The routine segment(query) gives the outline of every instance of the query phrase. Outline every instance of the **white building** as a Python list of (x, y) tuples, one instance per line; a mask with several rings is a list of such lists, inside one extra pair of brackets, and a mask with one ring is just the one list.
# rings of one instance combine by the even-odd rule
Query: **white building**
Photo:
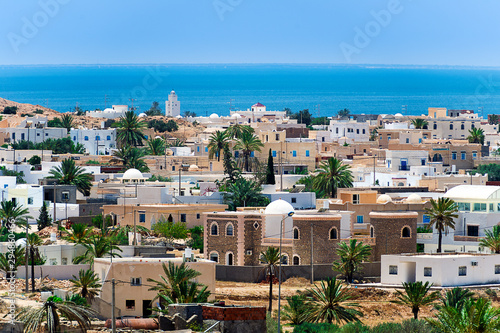
[(128, 105), (112, 105), (112, 108), (107, 108), (103, 110), (87, 111), (87, 115), (94, 118), (98, 118), (115, 119), (120, 117), (124, 117), (126, 112), (128, 111)]
[(436, 254), (406, 255), (381, 255), (381, 283), (391, 285), (399, 285), (403, 282), (414, 282), (419, 281), (432, 283), (436, 286), (447, 287), (490, 284), (496, 284), (500, 283), (500, 255), (488, 255), (458, 254), (455, 253), (451, 254)]
[(67, 136), (67, 130), (64, 128), (32, 128), (34, 127), (21, 128), (19, 127), (13, 128), (7, 127), (9, 128), (0, 128), (0, 133), (7, 133), (10, 138), (10, 142), (29, 141), (36, 143), (40, 143), (48, 139), (59, 139), (63, 138)]
[(80, 143), (84, 146), (87, 153), (94, 155), (111, 155), (111, 149), (116, 149), (116, 129), (71, 129), (70, 134), (72, 140), (76, 144)]
[(410, 171), (412, 167), (423, 166), (427, 166), (429, 153), (427, 151), (413, 150), (386, 150), (386, 159), (387, 167), (393, 171)]
[(331, 139), (340, 143), (365, 142), (369, 141), (370, 132), (369, 129), (369, 124), (366, 122), (359, 122), (352, 120), (330, 120), (329, 130)]
[(170, 93), (166, 102), (165, 113), (166, 116), (175, 117), (180, 115), (180, 101), (178, 101), (178, 97), (173, 89)]

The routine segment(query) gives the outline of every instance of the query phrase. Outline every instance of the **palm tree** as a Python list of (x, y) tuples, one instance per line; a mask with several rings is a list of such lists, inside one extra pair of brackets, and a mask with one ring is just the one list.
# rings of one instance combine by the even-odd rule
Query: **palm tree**
[(312, 289), (307, 289), (306, 314), (308, 321), (315, 322), (319, 322), (323, 321), (331, 324), (334, 320), (337, 323), (359, 321), (358, 317), (362, 317), (364, 315), (355, 308), (360, 306), (356, 303), (345, 303), (353, 298), (352, 297), (347, 288), (343, 287), (340, 281), (335, 278), (329, 278), (320, 282), (319, 286), (315, 285)]
[(156, 137), (158, 138), (151, 139), (147, 141), (149, 154), (159, 156), (157, 155), (161, 155), (165, 154), (165, 149), (166, 147), (165, 142), (162, 138)]
[(258, 137), (252, 133), (248, 132), (243, 132), (236, 143), (234, 147), (235, 150), (241, 150), (243, 154), (245, 169), (249, 173), (249, 159), (252, 152), (256, 151), (260, 152), (262, 147), (264, 146)]
[(243, 133), (248, 133), (253, 134), (254, 130), (251, 126), (238, 124), (233, 124), (235, 125), (232, 125), (225, 131), (227, 138), (234, 139), (238, 139), (242, 137)]
[(220, 159), (221, 152), (228, 143), (228, 139), (226, 135), (226, 132), (217, 131), (211, 135), (208, 147), (209, 149), (209, 158), (211, 159), (215, 156), (217, 156), (217, 160), (219, 163)]
[(12, 225), (15, 225), (19, 227), (26, 226), (28, 219), (33, 217), (28, 215), (30, 211), (26, 208), (25, 208), (20, 204), (13, 201), (0, 201), (0, 218), (2, 221), (2, 226), (8, 228), (6, 229), (11, 229)]
[(465, 301), (475, 295), (469, 289), (465, 289), (458, 287), (453, 288), (453, 289), (446, 291), (445, 295), (441, 299), (442, 304), (437, 304), (436, 307), (437, 310), (440, 310), (446, 307), (452, 307), (457, 309), (461, 309)]
[(354, 273), (360, 270), (362, 262), (368, 259), (371, 254), (371, 248), (369, 245), (365, 245), (361, 242), (357, 243), (357, 239), (350, 239), (348, 244), (344, 242), (339, 243), (339, 246), (336, 252), (340, 259), (333, 263), (333, 270), (337, 271), (342, 273), (346, 279), (347, 283), (352, 283)]
[(421, 307), (429, 305), (436, 301), (439, 297), (439, 292), (436, 291), (429, 293), (429, 291), (433, 284), (430, 284), (428, 281), (424, 283), (420, 281), (415, 282), (403, 282), (404, 293), (399, 290), (396, 290), (397, 296), (397, 300), (391, 301), (396, 304), (410, 306), (415, 319), (418, 319), (418, 313)]
[(34, 268), (35, 264), (35, 257), (39, 257), (40, 256), (38, 252), (38, 246), (42, 245), (43, 243), (42, 239), (35, 233), (31, 233), (33, 234), (28, 234), (27, 241), (28, 251), (30, 256), (31, 272), (32, 292), (35, 292), (35, 272)]
[(488, 115), (488, 122), (491, 126), (492, 125), (498, 124), (500, 119), (498, 115), (494, 114), (490, 114), (492, 115)]
[[(7, 253), (0, 253), (0, 271), (3, 271), (7, 280), (11, 279), (12, 273), (16, 271), (18, 267), (22, 265), (25, 261), (25, 253), (24, 248), (20, 245), (14, 247), (12, 252), (8, 251)], [(13, 254), (13, 258), (11, 257)]]
[(459, 308), (450, 306), (442, 308), (436, 315), (437, 319), (425, 319), (437, 332), (448, 333), (466, 332), (471, 333), (500, 332), (500, 309), (493, 307), (490, 300), (482, 298), (476, 300), (468, 298), (464, 301), (463, 306)]
[(83, 255), (75, 257), (73, 260), (73, 264), (88, 263), (92, 266), (95, 258), (114, 257), (121, 257), (120, 253), (116, 253), (116, 251), (123, 252), (118, 246), (112, 244), (109, 238), (105, 236), (95, 236), (91, 237), (88, 243), (82, 244), (86, 249), (85, 253)]
[(80, 192), (85, 196), (89, 196), (92, 185), (92, 175), (84, 170), (81, 166), (76, 166), (75, 161), (69, 158), (67, 158), (62, 161), (60, 166), (56, 166), (52, 168), (49, 172), (50, 176), (48, 177), (57, 179), (59, 184), (71, 185), (75, 185)]
[(137, 115), (132, 111), (127, 111), (124, 116), (120, 117), (118, 124), (117, 137), (118, 140), (122, 146), (133, 146), (142, 145), (142, 141), (145, 137), (142, 131), (146, 124), (145, 122), (141, 121)]
[(111, 159), (113, 162), (120, 161), (126, 169), (135, 168), (142, 172), (148, 172), (149, 170), (147, 164), (144, 160), (144, 155), (145, 157), (147, 152), (143, 149), (128, 146), (124, 146), (117, 150), (113, 154), (113, 158)]
[(102, 285), (99, 282), (99, 277), (91, 270), (86, 270), (81, 269), (77, 278), (74, 274), (72, 279), (69, 280), (73, 285), (71, 289), (72, 292), (78, 294), (89, 301), (89, 304), (93, 298), (98, 295), (100, 289)]
[(74, 119), (72, 115), (68, 113), (64, 113), (66, 114), (62, 114), (61, 119), (61, 127), (67, 129), (67, 133), (68, 137), (70, 135), (70, 131), (74, 126)]
[(274, 279), (279, 272), (279, 264), (281, 259), (282, 261), (282, 256), (278, 248), (270, 246), (265, 251), (261, 251), (260, 262), (264, 267), (262, 270), (267, 277), (269, 281), (269, 305), (268, 309), (269, 313), (272, 313), (272, 305), (273, 285)]
[(489, 248), (492, 253), (499, 254), (500, 252), (500, 225), (496, 225), (494, 226), (493, 226), (492, 230), (485, 230), (485, 237), (480, 241), (479, 245), (480, 247)]
[(89, 307), (83, 306), (70, 302), (56, 302), (49, 298), (41, 307), (33, 307), (25, 308), (19, 312), (16, 319), (24, 323), (24, 332), (39, 332), (41, 328), (41, 324), (46, 321), (46, 330), (50, 333), (61, 332), (60, 321), (61, 316), (66, 318), (71, 321), (76, 321), (83, 332), (90, 328), (91, 319), (97, 315), (96, 311)]
[(470, 144), (471, 143), (480, 143), (482, 146), (484, 143), (485, 136), (484, 134), (484, 130), (476, 127), (469, 130), (469, 135), (467, 138)]
[(304, 295), (295, 295), (287, 298), (287, 304), (283, 308), (281, 316), (282, 316), (283, 320), (290, 322), (290, 325), (299, 325), (305, 322), (306, 318), (305, 311), (306, 310), (305, 301), (306, 299)]
[(344, 164), (338, 159), (331, 157), (327, 161), (322, 163), (320, 167), (319, 173), (315, 176), (313, 180), (313, 184), (316, 189), (324, 191), (326, 193), (331, 193), (331, 197), (335, 197), (338, 188), (347, 188), (352, 186), (353, 177), (349, 166)]
[(411, 122), (414, 126), (415, 129), (426, 129), (428, 125), (428, 121), (422, 118), (414, 118), (416, 119), (412, 119)]
[(68, 234), (63, 237), (64, 241), (65, 240), (72, 243), (78, 244), (82, 244), (87, 243), (92, 234), (92, 229), (87, 226), (87, 225), (79, 223), (76, 223), (71, 225), (71, 227), (69, 231), (63, 230)]
[(437, 252), (440, 253), (442, 252), (441, 246), (442, 242), (442, 236), (443, 232), (447, 233), (449, 228), (455, 229), (455, 223), (454, 218), (458, 218), (458, 209), (456, 203), (451, 199), (442, 197), (435, 201), (434, 199), (430, 199), (431, 207), (426, 209), (428, 216), (429, 214), (430, 222), (429, 227), (433, 227), (433, 226), (437, 229), (439, 234), (438, 239), (438, 243)]
[(371, 132), (370, 134), (369, 141), (376, 141), (378, 137), (378, 129), (376, 128), (374, 128)]
[(148, 290), (159, 292), (153, 300), (160, 298), (169, 304), (178, 303), (200, 303), (207, 302), (210, 293), (205, 285), (191, 281), (202, 274), (197, 271), (190, 268), (184, 262), (180, 265), (176, 265), (172, 262), (168, 262), (168, 267), (164, 262), (162, 265), (165, 276), (160, 276), (161, 280), (156, 280), (148, 277), (148, 282), (152, 282), (157, 285), (152, 287)]
[(235, 211), (237, 207), (256, 207), (268, 205), (269, 201), (266, 197), (261, 194), (261, 187), (255, 182), (251, 180), (247, 180), (243, 178), (239, 178), (232, 182), (227, 183), (226, 191), (223, 195), (224, 203), (228, 204), (228, 209), (234, 211)]

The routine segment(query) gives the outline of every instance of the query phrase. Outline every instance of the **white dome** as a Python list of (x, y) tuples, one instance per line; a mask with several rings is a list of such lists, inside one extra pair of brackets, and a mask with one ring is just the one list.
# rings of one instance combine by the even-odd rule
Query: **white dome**
[(406, 199), (405, 202), (410, 203), (420, 203), (422, 202), (422, 198), (417, 194), (413, 193), (414, 194), (410, 194)]
[(198, 166), (193, 164), (194, 165), (190, 165), (188, 170), (197, 170), (200, 168)]
[(138, 170), (134, 168), (130, 168), (132, 169), (128, 169), (123, 175), (122, 179), (127, 180), (143, 179), (144, 178), (141, 172)]
[(240, 118), (243, 116), (239, 115), (241, 114), (235, 113), (230, 117), (235, 118)]
[(400, 113), (396, 113), (395, 116), (396, 117), (402, 117), (404, 116)]
[(290, 213), (290, 212), (294, 212), (294, 210), (293, 206), (289, 203), (281, 199), (279, 199), (272, 202), (268, 205), (267, 206), (265, 210), (265, 214), (286, 215)]
[(144, 113), (141, 113), (137, 116), (140, 117), (145, 117), (148, 116)]
[(26, 238), (20, 238), (22, 239), (17, 239), (19, 240), (15, 241), (15, 245), (18, 246), (25, 247), (26, 245)]
[(214, 119), (219, 118), (219, 117), (216, 113), (212, 113), (209, 117), (209, 118)]
[(392, 202), (392, 198), (388, 195), (387, 194), (383, 194), (379, 196), (376, 201), (379, 204), (384, 204), (390, 202)]
[(184, 118), (180, 115), (177, 115), (176, 118), (179, 119)]

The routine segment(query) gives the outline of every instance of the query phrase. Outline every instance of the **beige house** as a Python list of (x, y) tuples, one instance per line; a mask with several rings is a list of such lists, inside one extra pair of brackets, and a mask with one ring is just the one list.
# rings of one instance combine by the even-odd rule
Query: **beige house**
[[(163, 263), (173, 262), (177, 265), (182, 264), (184, 258), (113, 258), (112, 263), (109, 258), (96, 258), (94, 262), (94, 271), (98, 276), (102, 284), (99, 297), (95, 301), (93, 306), (103, 318), (111, 318), (112, 283), (112, 279), (115, 279), (115, 302), (116, 316), (137, 316), (148, 317), (151, 313), (151, 308), (157, 306), (157, 300), (152, 305), (152, 301), (156, 296), (158, 292), (148, 290), (155, 284), (148, 281), (149, 278), (157, 280), (161, 280), (160, 276), (164, 276), (164, 272), (162, 266)], [(197, 271), (202, 274), (195, 281), (207, 285), (207, 290), (214, 294), (215, 292), (215, 269), (216, 263), (211, 261), (200, 259), (196, 261), (186, 263), (188, 267)]]
[(103, 216), (107, 215), (116, 216), (116, 222), (122, 226), (127, 225), (134, 225), (134, 220), (136, 225), (145, 227), (149, 229), (162, 218), (166, 220), (170, 218), (175, 222), (185, 222), (187, 228), (191, 228), (195, 226), (201, 226), (203, 223), (201, 214), (204, 212), (221, 212), (227, 210), (227, 205), (217, 204), (155, 204), (133, 205), (103, 205)]

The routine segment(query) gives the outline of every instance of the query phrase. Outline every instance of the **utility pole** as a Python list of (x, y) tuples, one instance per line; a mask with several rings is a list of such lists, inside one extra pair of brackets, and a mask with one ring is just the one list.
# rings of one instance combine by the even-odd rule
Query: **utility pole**
[(181, 176), (182, 166), (182, 162), (179, 168), (179, 196), (181, 196)]
[(106, 93), (105, 95), (104, 101), (105, 103), (105, 110), (107, 107), (107, 103), (108, 99)]
[(314, 284), (314, 264), (313, 260), (314, 256), (313, 251), (314, 250), (313, 245), (313, 224), (311, 224), (311, 244), (311, 284)]
[(280, 142), (280, 153), (279, 157), (280, 169), (280, 192), (284, 191), (283, 190), (283, 171), (282, 156), (283, 152), (282, 151), (282, 142)]
[(376, 156), (373, 156), (373, 185), (376, 186), (376, 174), (375, 176), (376, 170)]
[[(28, 293), (29, 291), (29, 284), (28, 269), (29, 265), (28, 264), (29, 252), (28, 248), (29, 248), (28, 242), (29, 226), (28, 220), (26, 220), (26, 234), (25, 253), (25, 292)], [(34, 280), (34, 276), (32, 276), (33, 282)]]
[(114, 277), (111, 281), (112, 285), (112, 298), (111, 302), (112, 310), (112, 325), (111, 325), (113, 333), (116, 333), (116, 325), (115, 304), (115, 280)]
[(129, 98), (130, 102), (131, 102), (131, 106), (130, 110), (133, 111), (135, 111), (134, 104), (135, 99), (131, 98)]
[(54, 180), (53, 187), (53, 222), (56, 222), (56, 183)]

